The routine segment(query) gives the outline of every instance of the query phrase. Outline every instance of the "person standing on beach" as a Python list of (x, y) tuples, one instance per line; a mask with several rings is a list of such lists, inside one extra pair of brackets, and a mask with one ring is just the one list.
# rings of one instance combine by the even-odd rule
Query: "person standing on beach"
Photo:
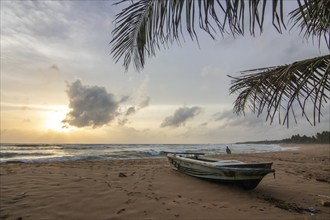
[(231, 154), (231, 151), (227, 145), (226, 147), (226, 152), (227, 154)]

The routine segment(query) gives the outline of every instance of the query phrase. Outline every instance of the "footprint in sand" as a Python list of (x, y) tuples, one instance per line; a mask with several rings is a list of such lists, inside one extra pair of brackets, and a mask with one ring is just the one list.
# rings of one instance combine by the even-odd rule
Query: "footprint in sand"
[(133, 201), (130, 199), (126, 201), (125, 204), (129, 204)]
[(117, 214), (119, 214), (126, 211), (126, 209), (122, 209), (118, 211), (117, 210)]

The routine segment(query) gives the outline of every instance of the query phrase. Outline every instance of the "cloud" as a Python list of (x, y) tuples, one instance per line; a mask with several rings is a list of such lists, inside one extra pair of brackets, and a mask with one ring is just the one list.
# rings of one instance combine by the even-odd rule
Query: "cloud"
[(229, 110), (230, 111), (226, 110), (228, 111), (218, 112), (214, 114), (213, 114), (212, 118), (216, 121), (220, 121), (224, 119), (232, 118), (234, 114), (233, 112)]
[(150, 101), (150, 97), (148, 96), (147, 95), (147, 88), (150, 80), (149, 79), (148, 75), (146, 75), (145, 79), (136, 91), (134, 95), (132, 97), (134, 100), (139, 110), (140, 109), (144, 108), (148, 106), (149, 106)]
[(59, 67), (55, 64), (49, 67), (51, 68), (49, 69), (53, 70), (60, 71)]
[(71, 110), (63, 121), (63, 123), (66, 123), (72, 126), (81, 127), (91, 126), (92, 128), (100, 127), (107, 124), (115, 118), (119, 114), (117, 111), (120, 103), (116, 101), (113, 94), (107, 92), (104, 87), (94, 86), (87, 86), (82, 84), (79, 79), (68, 86), (67, 94), (69, 98), (69, 106)]
[(199, 107), (195, 106), (190, 108), (188, 107), (182, 107), (176, 110), (172, 116), (167, 116), (161, 124), (161, 127), (177, 127), (184, 126), (187, 120), (191, 119), (200, 114), (202, 109)]
[[(267, 112), (264, 112), (258, 116), (258, 114), (250, 111), (246, 112), (244, 116), (235, 114), (232, 110), (228, 110), (219, 112), (212, 115), (212, 120), (218, 122), (222, 124), (220, 128), (243, 126), (248, 128), (255, 129), (258, 127), (264, 128), (265, 126), (269, 127), (271, 124), (275, 126), (278, 125), (283, 128), (286, 128), (287, 124), (283, 124), (284, 118), (284, 114), (285, 113), (281, 112), (281, 120), (279, 120), (279, 114), (275, 115), (273, 122), (271, 122), (271, 119), (266, 120), (267, 116)], [(302, 112), (298, 103), (294, 103), (293, 107), (295, 110), (295, 116), (297, 121), (296, 122), (292, 113), (288, 116), (289, 118), (289, 127), (302, 126), (302, 127), (307, 126), (309, 128), (310, 124), (302, 114)], [(325, 105), (322, 109), (322, 114), (320, 118), (320, 124), (316, 123), (318, 127), (326, 125), (329, 127), (327, 122), (329, 121), (330, 115), (330, 107)], [(313, 103), (306, 103), (306, 107), (304, 112), (308, 117), (312, 124), (313, 122)]]
[(125, 101), (129, 100), (130, 97), (128, 96), (123, 96), (120, 101), (120, 103), (127, 102)]
[(209, 124), (206, 122), (204, 122), (200, 124), (200, 127), (205, 127)]
[(125, 115), (127, 116), (132, 114), (136, 112), (136, 111), (135, 107), (129, 107), (127, 110)]
[(124, 126), (127, 122), (128, 124), (128, 119), (126, 118), (122, 119), (118, 119), (118, 125), (120, 126)]
[(246, 112), (245, 116), (240, 116), (236, 114), (231, 110), (227, 110), (225, 111), (216, 113), (212, 116), (213, 120), (222, 122), (224, 124), (219, 128), (224, 128), (228, 126), (242, 126), (255, 127), (260, 125), (261, 126), (268, 123), (266, 121), (261, 114), (258, 118), (257, 115), (250, 112)]
[(132, 94), (122, 97), (119, 103), (128, 103), (128, 106), (124, 107), (121, 107), (121, 111), (123, 115), (122, 119), (118, 119), (118, 125), (124, 126), (124, 125), (128, 123), (128, 119), (127, 117), (135, 114), (142, 109), (148, 107), (150, 102), (150, 96), (147, 95), (147, 86), (149, 81), (149, 77), (147, 75), (142, 83)]
[[(146, 95), (145, 86), (146, 88), (146, 80), (138, 89), (135, 93), (118, 98), (118, 102), (115, 98), (115, 95), (106, 91), (105, 87), (83, 85), (80, 80), (77, 80), (71, 84), (68, 84), (67, 94), (69, 98), (69, 105), (70, 111), (63, 120), (64, 126), (88, 127), (92, 127), (94, 128), (106, 125), (114, 120), (117, 120), (119, 126), (123, 126), (129, 123), (128, 117), (138, 112), (139, 110), (148, 106), (150, 101), (150, 97)], [(132, 103), (128, 105), (127, 101)]]
[(143, 96), (145, 97), (140, 97), (139, 104), (138, 102), (138, 107), (141, 109), (146, 107), (149, 106), (150, 101), (150, 97), (148, 96)]

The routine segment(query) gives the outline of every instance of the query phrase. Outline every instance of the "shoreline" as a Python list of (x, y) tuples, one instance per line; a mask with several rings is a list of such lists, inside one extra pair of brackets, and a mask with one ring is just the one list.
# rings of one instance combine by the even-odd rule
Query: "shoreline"
[(243, 161), (273, 161), (273, 167), (276, 171), (276, 178), (268, 174), (261, 182), (257, 188), (251, 191), (245, 191), (235, 186), (207, 181), (185, 175), (171, 169), (166, 158), (160, 158), (112, 160), (88, 160), (32, 163), (0, 163), (0, 219), (48, 219), (280, 219), (328, 219), (330, 215), (330, 207), (325, 207), (320, 203), (321, 195), (330, 196), (330, 172), (329, 168), (330, 158), (330, 145), (291, 145), (287, 147), (299, 147), (298, 151), (285, 151), (266, 153), (219, 155), (215, 156), (227, 159), (235, 159)]
[[(80, 145), (72, 145), (74, 150), (71, 154), (66, 155), (65, 151), (72, 148), (65, 149), (65, 148), (59, 150), (55, 148), (52, 156), (48, 157), (42, 157), (45, 155), (49, 155), (49, 149), (43, 149), (39, 150), (38, 148), (46, 145), (27, 145), (32, 147), (36, 147), (36, 151), (30, 155), (33, 157), (24, 157), (29, 156), (28, 149), (23, 148), (22, 151), (15, 149), (0, 149), (1, 156), (0, 160), (0, 164), (5, 163), (43, 163), (60, 162), (73, 161), (112, 160), (137, 159), (160, 158), (164, 158), (167, 156), (160, 152), (166, 152), (166, 148), (163, 150), (157, 146), (155, 146), (156, 148), (149, 147), (143, 151), (139, 151), (139, 148), (129, 148), (121, 153), (122, 155), (115, 151), (111, 152), (111, 147), (109, 147), (110, 152), (106, 150), (103, 152), (97, 149), (93, 150), (93, 147), (87, 144), (88, 148), (92, 150), (92, 152), (85, 152), (88, 154), (81, 154), (80, 149)], [(238, 145), (233, 145), (229, 144), (229, 146), (235, 154), (244, 154), (267, 153), (283, 151), (283, 146), (276, 144), (257, 144), (252, 147), (249, 145), (244, 146)], [(220, 145), (215, 148), (211, 145), (205, 143), (205, 148), (198, 144), (199, 148), (200, 149), (194, 150), (177, 145), (177, 149), (172, 149), (173, 152), (177, 151), (185, 150), (197, 152), (204, 152), (204, 150), (211, 146), (212, 151), (206, 151), (206, 154), (210, 153), (210, 156), (222, 155), (226, 154), (224, 147), (228, 145)], [(296, 147), (286, 146), (287, 150), (296, 150)], [(103, 149), (107, 149), (108, 147), (103, 147)], [(107, 156), (104, 158), (104, 152)], [(26, 145), (18, 145), (22, 147)], [(128, 151), (129, 155), (125, 155)], [(9, 157), (5, 157), (8, 153)], [(36, 154), (36, 158), (32, 156)], [(190, 144), (185, 146), (191, 146)], [(268, 145), (270, 149), (267, 149)], [(86, 148), (82, 149), (86, 151)], [(136, 156), (132, 155), (136, 154)]]

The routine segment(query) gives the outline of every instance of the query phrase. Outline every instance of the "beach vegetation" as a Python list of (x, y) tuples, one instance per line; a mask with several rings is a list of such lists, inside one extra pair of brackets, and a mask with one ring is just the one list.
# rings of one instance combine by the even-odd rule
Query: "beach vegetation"
[(302, 135), (299, 134), (293, 135), (289, 138), (287, 138), (280, 140), (269, 140), (257, 141), (239, 142), (239, 144), (279, 144), (284, 143), (303, 144), (330, 144), (330, 131), (324, 131), (320, 133), (318, 133), (315, 135), (310, 136)]
[(281, 140), (282, 143), (314, 143), (325, 144), (329, 144), (330, 142), (330, 132), (328, 131), (324, 131), (321, 133), (317, 133), (316, 135), (310, 136), (302, 135), (302, 136), (298, 134), (296, 135), (292, 135), (291, 138)]
[[(205, 32), (214, 40), (219, 32), (221, 36), (230, 35), (235, 36), (248, 34), (254, 36), (258, 33), (262, 34), (264, 30), (265, 18), (271, 15), (273, 26), (280, 35), (286, 30), (297, 28), (305, 39), (318, 42), (319, 48), (324, 41), (328, 50), (330, 47), (330, 4), (329, 0), (297, 0), (297, 7), (287, 14), (283, 13), (287, 3), (283, 0), (262, 1), (258, 0), (243, 1), (239, 0), (224, 1), (204, 0), (140, 0), (136, 1), (122, 0), (117, 3), (127, 3), (124, 9), (116, 15), (115, 22), (116, 26), (112, 33), (113, 37), (111, 42), (112, 48), (111, 52), (116, 62), (123, 59), (123, 65), (127, 71), (132, 62), (134, 67), (137, 71), (143, 70), (146, 58), (154, 56), (162, 47), (167, 48), (176, 41), (179, 45), (184, 40), (185, 30), (192, 41), (198, 42), (197, 27)], [(330, 84), (329, 80), (330, 66), (330, 54), (298, 61), (289, 64), (243, 71), (241, 76), (228, 76), (232, 78), (230, 90), (230, 94), (238, 94), (234, 104), (233, 111), (239, 115), (249, 110), (260, 116), (262, 112), (266, 114), (266, 119), (272, 123), (277, 117), (280, 124), (289, 126), (289, 121), (293, 118), (297, 123), (297, 110), (301, 110), (301, 115), (312, 125), (319, 123), (322, 116), (322, 111), (329, 99)]]

